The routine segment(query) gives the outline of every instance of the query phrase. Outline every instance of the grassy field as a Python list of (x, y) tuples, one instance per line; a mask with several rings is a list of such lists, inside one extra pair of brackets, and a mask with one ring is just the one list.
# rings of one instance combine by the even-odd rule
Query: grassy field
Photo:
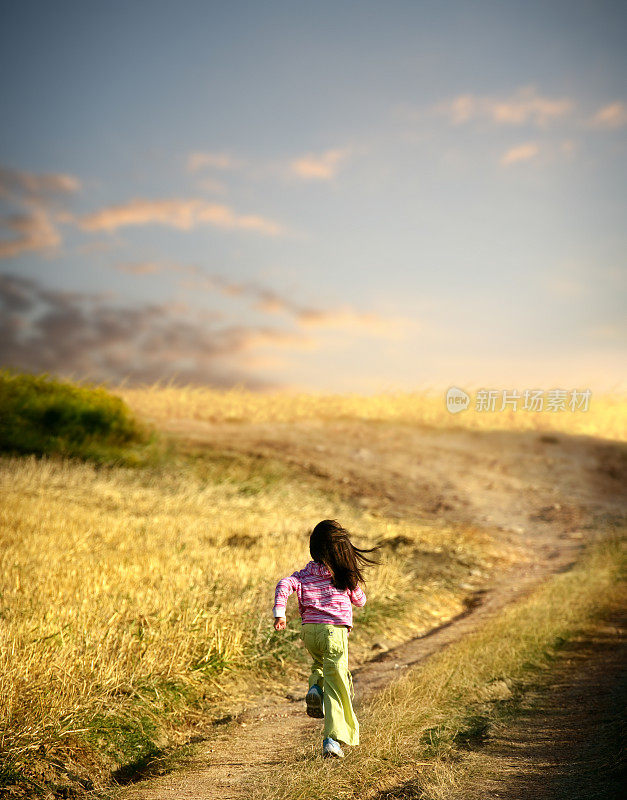
[(436, 655), (389, 686), (361, 711), (361, 743), (338, 768), (336, 764), (309, 757), (320, 746), (317, 734), (312, 736), (286, 766), (274, 769), (271, 779), (249, 789), (252, 800), (312, 800), (385, 797), (430, 800), (450, 800), (468, 774), (466, 745), (487, 735), (492, 725), (515, 714), (522, 693), (541, 682), (561, 647), (591, 624), (626, 606), (627, 595), (625, 539), (614, 533), (590, 550), (573, 571), (555, 576), (528, 598), (509, 607), (479, 630)]
[(536, 412), (508, 409), (502, 412), (479, 412), (472, 409), (453, 415), (446, 410), (443, 392), (393, 393), (368, 396), (352, 395), (323, 395), (288, 393), (263, 394), (237, 389), (227, 391), (198, 387), (155, 386), (137, 388), (119, 387), (115, 390), (136, 412), (156, 422), (180, 418), (209, 422), (288, 422), (305, 419), (324, 420), (343, 419), (376, 420), (423, 425), (439, 428), (469, 428), (479, 430), (530, 430), (563, 432), (571, 435), (582, 434), (622, 441), (627, 440), (627, 420), (624, 395), (592, 395), (588, 411), (548, 411)]
[[(101, 764), (90, 772), (104, 781), (112, 769), (143, 760), (162, 746), (184, 740), (188, 725), (197, 725), (202, 711), (206, 723), (237, 706), (243, 691), (237, 675), (279, 667), (286, 680), (301, 658), (294, 618), (287, 638), (275, 634), (269, 626), (275, 580), (308, 560), (307, 532), (321, 516), (337, 517), (356, 533), (356, 541), (366, 544), (383, 543), (383, 563), (368, 585), (369, 603), (359, 622), (354, 644), (367, 643), (385, 625), (388, 639), (423, 631), (461, 611), (471, 570), (488, 574), (514, 556), (478, 530), (370, 518), (333, 495), (307, 486), (281, 465), (222, 456), (160, 469), (103, 468), (66, 459), (0, 458), (1, 523), (0, 718), (2, 756), (8, 775), (23, 773), (39, 781), (46, 763), (59, 757)], [(424, 556), (437, 553), (440, 569)]]
[[(321, 518), (336, 517), (353, 532), (358, 545), (382, 544), (382, 566), (373, 572), (367, 587), (369, 601), (352, 636), (352, 656), (362, 657), (382, 631), (393, 642), (427, 630), (463, 611), (466, 598), (495, 572), (525, 554), (476, 527), (376, 515), (341, 496), (334, 485), (275, 458), (180, 447), (175, 442), (159, 451), (159, 458), (145, 457), (136, 447), (151, 436), (140, 424), (141, 435), (114, 440), (107, 457), (108, 427), (101, 431), (104, 443), (88, 428), (82, 440), (75, 427), (90, 422), (90, 401), (114, 412), (109, 419), (133, 420), (127, 409), (97, 390), (92, 399), (82, 391), (53, 392), (55, 415), (41, 417), (40, 390), (35, 404), (27, 397), (17, 411), (38, 407), (44, 435), (51, 421), (69, 421), (70, 436), (40, 443), (32, 455), (0, 455), (0, 787), (13, 785), (15, 797), (42, 790), (56, 779), (59, 764), (88, 777), (83, 786), (105, 787), (118, 769), (134, 770), (156, 753), (183, 742), (216, 719), (243, 707), (251, 677), (269, 687), (268, 674), (280, 672), (286, 684), (304, 664), (294, 617), (286, 637), (271, 629), (272, 590), (277, 580), (308, 560), (308, 532)], [(441, 399), (411, 395), (362, 398), (271, 397), (246, 393), (152, 387), (144, 390), (119, 390), (139, 418), (159, 423), (172, 418), (227, 422), (351, 417), (440, 426), (475, 424), (471, 415), (460, 421), (443, 410)], [(494, 414), (501, 425), (535, 425), (550, 431), (567, 421), (577, 432), (621, 439), (625, 409), (613, 398), (600, 398), (589, 413), (509, 418)]]

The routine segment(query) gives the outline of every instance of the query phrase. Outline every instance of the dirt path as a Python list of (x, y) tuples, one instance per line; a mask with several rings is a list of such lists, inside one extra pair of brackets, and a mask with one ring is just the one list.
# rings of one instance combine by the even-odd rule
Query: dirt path
[[(581, 437), (545, 436), (534, 433), (436, 431), (407, 426), (357, 422), (304, 422), (292, 424), (218, 425), (175, 420), (169, 430), (199, 446), (209, 446), (224, 450), (271, 455), (288, 461), (309, 474), (336, 481), (343, 495), (377, 513), (410, 518), (440, 517), (452, 523), (473, 523), (533, 551), (533, 561), (519, 564), (495, 578), (490, 587), (465, 614), (426, 635), (388, 651), (354, 672), (357, 699), (362, 700), (407, 668), (480, 626), (487, 617), (526, 593), (552, 573), (566, 568), (576, 557), (584, 538), (593, 536), (599, 525), (625, 518), (626, 508), (619, 491), (627, 476), (627, 448)], [(119, 796), (125, 800), (208, 800), (246, 797), (246, 785), (284, 760), (293, 742), (319, 723), (303, 715), (304, 687), (299, 686), (286, 698), (264, 698), (205, 745), (200, 746), (193, 762), (182, 771), (126, 787)]]
[(559, 653), (549, 684), (526, 697), (524, 710), (513, 723), (501, 725), (491, 732), (488, 743), (471, 756), (470, 775), (451, 800), (595, 800), (617, 800), (624, 795), (626, 772), (623, 752), (627, 702), (627, 613), (570, 642)]

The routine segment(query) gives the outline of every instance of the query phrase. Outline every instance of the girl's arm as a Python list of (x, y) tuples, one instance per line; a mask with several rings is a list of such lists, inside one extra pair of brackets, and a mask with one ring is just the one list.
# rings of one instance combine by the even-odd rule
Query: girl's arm
[(298, 586), (299, 581), (298, 577), (299, 573), (295, 572), (291, 576), (281, 579), (278, 583), (275, 589), (275, 599), (273, 611), (273, 615), (275, 619), (274, 630), (281, 630), (285, 628), (286, 605), (289, 595), (296, 591)]
[(358, 607), (363, 607), (366, 602), (366, 596), (364, 592), (359, 585), (355, 590), (349, 591), (349, 597), (352, 604)]

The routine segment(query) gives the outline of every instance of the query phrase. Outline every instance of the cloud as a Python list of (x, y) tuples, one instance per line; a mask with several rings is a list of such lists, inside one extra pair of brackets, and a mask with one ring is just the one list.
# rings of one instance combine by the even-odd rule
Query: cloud
[(272, 355), (273, 351), (305, 350), (314, 346), (313, 340), (299, 332), (266, 326), (222, 325), (217, 315), (207, 314), (174, 304), (116, 305), (107, 296), (50, 290), (33, 280), (11, 275), (0, 275), (0, 364), (20, 369), (115, 383), (125, 379), (132, 384), (169, 380), (181, 383), (195, 383), (226, 386), (242, 383), (252, 388), (268, 386), (268, 382), (248, 373), (244, 366), (256, 356)]
[(187, 169), (191, 172), (196, 172), (203, 169), (210, 168), (225, 170), (231, 170), (239, 167), (242, 163), (227, 154), (195, 151), (189, 155), (187, 161)]
[[(347, 331), (387, 338), (398, 338), (402, 329), (408, 325), (410, 321), (399, 318), (390, 319), (371, 312), (360, 312), (348, 306), (326, 309), (314, 308), (303, 305), (271, 289), (252, 282), (239, 282), (230, 281), (219, 275), (208, 275), (198, 266), (170, 264), (162, 267), (189, 276), (183, 282), (184, 287), (196, 290), (201, 289), (217, 291), (224, 295), (232, 297), (240, 297), (252, 303), (254, 308), (266, 314), (290, 316), (300, 329), (331, 329)], [(135, 266), (135, 274), (147, 274), (154, 270), (152, 264), (140, 264)]]
[(35, 207), (29, 213), (18, 213), (0, 217), (0, 226), (18, 235), (8, 239), (0, 238), (0, 259), (16, 257), (26, 251), (43, 251), (52, 250), (60, 245), (61, 237), (50, 216), (44, 208)]
[(573, 101), (568, 98), (551, 98), (540, 95), (533, 85), (521, 88), (511, 96), (503, 98), (470, 94), (460, 95), (435, 107), (434, 111), (448, 117), (453, 124), (458, 125), (477, 119), (486, 119), (496, 125), (516, 125), (531, 124), (542, 127), (572, 111), (574, 107)]
[(270, 315), (284, 315), (291, 318), (301, 331), (323, 330), (334, 330), (386, 339), (399, 339), (407, 329), (420, 327), (416, 322), (400, 317), (389, 318), (372, 312), (361, 312), (347, 305), (337, 308), (315, 308), (301, 304), (271, 289), (254, 282), (236, 282), (215, 274), (209, 275), (199, 265), (147, 261), (122, 263), (115, 265), (119, 271), (138, 276), (147, 276), (159, 273), (168, 272), (182, 275), (181, 287), (195, 291), (214, 291), (229, 297), (237, 297), (249, 302), (257, 310)]
[(309, 328), (340, 330), (351, 332), (365, 333), (380, 338), (399, 338), (408, 321), (400, 318), (386, 318), (377, 314), (360, 312), (347, 306), (337, 309), (324, 310), (307, 308), (296, 309), (294, 313), (296, 318), (302, 327)]
[(290, 166), (292, 174), (300, 178), (307, 180), (330, 180), (336, 177), (343, 162), (347, 159), (349, 152), (347, 149), (332, 149), (319, 154), (308, 154), (291, 162)]
[(500, 163), (505, 166), (506, 166), (523, 161), (527, 161), (536, 157), (539, 153), (540, 149), (538, 145), (534, 143), (528, 143), (516, 146), (509, 149), (501, 156)]
[(617, 101), (601, 107), (592, 117), (588, 122), (592, 127), (604, 129), (615, 129), (627, 125), (627, 106), (619, 101)]
[(128, 274), (137, 275), (144, 275), (155, 274), (161, 272), (165, 269), (165, 265), (158, 262), (126, 262), (115, 265), (117, 270)]
[(81, 184), (76, 177), (61, 173), (46, 173), (38, 174), (0, 166), (0, 197), (12, 207), (11, 213), (0, 216), (0, 227), (14, 235), (0, 239), (0, 258), (13, 258), (29, 251), (52, 251), (61, 244), (61, 236), (54, 222), (62, 219), (63, 215), (54, 208), (69, 195), (79, 191)]
[(277, 236), (284, 232), (283, 227), (276, 222), (257, 215), (240, 215), (228, 206), (212, 203), (199, 199), (176, 199), (152, 200), (137, 198), (124, 204), (107, 207), (99, 211), (76, 218), (76, 222), (82, 230), (112, 232), (121, 227), (155, 224), (165, 225), (183, 230), (189, 230), (199, 225), (208, 224), (224, 229), (248, 230), (270, 236)]
[(24, 198), (53, 201), (57, 195), (65, 195), (77, 192), (82, 187), (79, 179), (72, 175), (60, 173), (46, 173), (38, 174), (4, 167), (0, 167), (0, 196), (9, 197), (20, 200)]

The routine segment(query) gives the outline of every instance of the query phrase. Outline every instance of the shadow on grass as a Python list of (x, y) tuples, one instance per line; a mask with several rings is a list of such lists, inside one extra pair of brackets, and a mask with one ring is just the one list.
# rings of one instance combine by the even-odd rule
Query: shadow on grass
[(414, 779), (391, 789), (382, 790), (373, 797), (373, 800), (420, 800), (425, 796), (419, 785)]
[(134, 761), (127, 763), (112, 773), (113, 780), (120, 785), (128, 785), (154, 776), (163, 774), (173, 768), (167, 766), (164, 760), (167, 753), (163, 749), (155, 748)]

